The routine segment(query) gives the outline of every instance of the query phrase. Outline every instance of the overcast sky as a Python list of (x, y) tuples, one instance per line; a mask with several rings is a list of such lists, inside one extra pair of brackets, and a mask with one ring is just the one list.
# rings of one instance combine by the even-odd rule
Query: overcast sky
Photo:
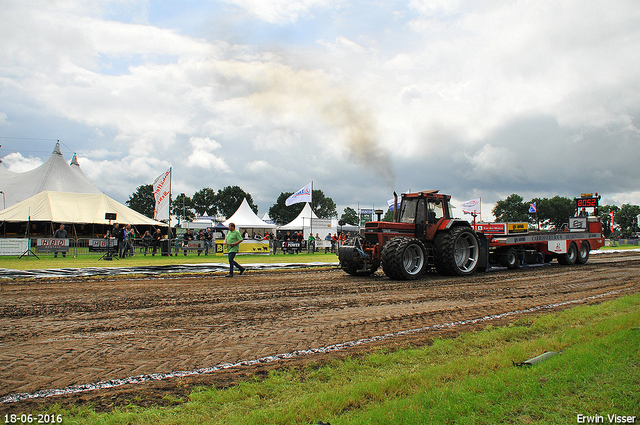
[(338, 204), (339, 215), (345, 207), (385, 207), (393, 192), (438, 189), (453, 196), (455, 204), (481, 196), (486, 220), (494, 203), (514, 192), (526, 198), (576, 195), (599, 191), (605, 203), (640, 203), (640, 3), (636, 0), (485, 0), (421, 0), (387, 1), (316, 0), (161, 0), (0, 0), (0, 156), (11, 171), (25, 171), (45, 162), (59, 139), (67, 161), (76, 152), (85, 175), (108, 195), (123, 203), (140, 185), (149, 184), (162, 172), (173, 166), (173, 192), (190, 195), (204, 187), (219, 189), (234, 184), (250, 193), (263, 215), (282, 192), (295, 192), (310, 181)]

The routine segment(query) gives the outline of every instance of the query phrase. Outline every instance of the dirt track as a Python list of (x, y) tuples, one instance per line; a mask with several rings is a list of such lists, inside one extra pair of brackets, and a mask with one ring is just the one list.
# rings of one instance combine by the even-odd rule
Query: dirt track
[[(440, 332), (454, 333), (477, 327), (513, 320), (525, 314), (524, 310), (549, 311), (618, 297), (640, 291), (640, 253), (593, 256), (588, 265), (569, 267), (556, 265), (513, 271), (499, 271), (466, 278), (450, 278), (434, 274), (415, 282), (390, 281), (380, 272), (369, 278), (351, 277), (338, 270), (308, 271), (253, 271), (227, 280), (221, 274), (185, 277), (55, 280), (5, 283), (0, 294), (0, 397), (150, 374), (186, 371), (336, 344), (415, 329), (420, 332), (393, 335), (350, 348), (251, 366), (240, 366), (217, 372), (47, 398), (39, 398), (0, 404), (2, 414), (28, 411), (53, 402), (68, 403), (90, 401), (106, 408), (136, 396), (139, 403), (163, 403), (162, 396), (168, 392), (183, 394), (194, 384), (228, 385), (250, 374), (292, 363), (317, 362), (350, 353), (367, 351), (381, 345), (424, 344)], [(452, 326), (451, 322), (466, 321), (505, 313), (512, 315)]]

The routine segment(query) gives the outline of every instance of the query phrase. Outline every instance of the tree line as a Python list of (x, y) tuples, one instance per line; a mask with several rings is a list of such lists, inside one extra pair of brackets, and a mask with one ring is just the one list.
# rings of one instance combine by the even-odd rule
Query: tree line
[[(551, 198), (534, 198), (526, 202), (523, 197), (517, 194), (511, 194), (506, 199), (497, 201), (492, 212), (498, 222), (519, 222), (540, 223), (541, 226), (550, 227), (558, 230), (568, 223), (568, 218), (575, 215), (575, 203), (574, 199), (558, 196)], [(613, 205), (599, 205), (598, 214), (603, 224), (603, 232), (605, 237), (618, 236), (630, 236), (634, 233), (640, 231), (637, 217), (640, 212), (640, 206), (629, 204), (625, 204), (620, 207)], [(614, 212), (614, 232), (611, 231), (610, 212)], [(529, 208), (532, 203), (536, 204), (537, 213), (530, 213)]]
[[(216, 191), (211, 188), (203, 188), (197, 191), (191, 196), (181, 193), (172, 197), (170, 208), (171, 214), (187, 221), (192, 221), (198, 216), (215, 216), (219, 214), (227, 218), (231, 217), (236, 211), (245, 198), (249, 206), (254, 213), (258, 214), (258, 208), (255, 204), (251, 195), (238, 186), (228, 186)], [(289, 206), (285, 205), (286, 200), (295, 192), (283, 192), (278, 197), (274, 205), (269, 208), (268, 216), (278, 224), (287, 224), (296, 218), (304, 207), (304, 203), (299, 203)], [(155, 203), (152, 184), (139, 186), (125, 203), (130, 208), (148, 217), (153, 219)], [(322, 190), (313, 189), (311, 207), (318, 217), (324, 219), (337, 218), (336, 204), (331, 198), (326, 196)]]

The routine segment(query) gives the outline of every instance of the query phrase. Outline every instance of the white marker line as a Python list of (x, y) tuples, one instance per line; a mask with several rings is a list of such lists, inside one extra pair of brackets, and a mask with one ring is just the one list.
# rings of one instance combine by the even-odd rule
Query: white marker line
[(167, 373), (146, 374), (124, 378), (88, 384), (75, 385), (60, 389), (41, 390), (33, 393), (21, 393), (11, 394), (0, 398), (0, 404), (12, 403), (28, 399), (43, 398), (60, 395), (67, 395), (103, 389), (109, 389), (129, 384), (139, 384), (151, 381), (157, 381), (180, 377), (184, 377), (207, 374), (238, 367), (272, 363), (281, 360), (304, 356), (312, 354), (323, 353), (338, 351), (360, 345), (383, 340), (399, 336), (408, 335), (431, 330), (438, 330), (460, 326), (474, 324), (516, 315), (524, 314), (592, 300), (620, 293), (624, 291), (611, 291), (606, 293), (580, 299), (545, 305), (471, 319), (427, 326), (419, 328), (395, 332), (348, 342), (335, 344), (324, 347), (293, 351), (293, 352), (268, 356), (253, 360), (247, 360), (234, 363), (225, 363), (210, 367), (202, 368), (190, 371), (178, 371)]

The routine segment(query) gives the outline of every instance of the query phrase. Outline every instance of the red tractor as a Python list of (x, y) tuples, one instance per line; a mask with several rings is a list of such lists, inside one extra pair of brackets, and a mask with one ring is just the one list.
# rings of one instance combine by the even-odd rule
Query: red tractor
[[(397, 280), (411, 280), (420, 278), (426, 271), (433, 268), (442, 275), (467, 275), (480, 271), (485, 271), (488, 264), (488, 244), (483, 234), (477, 234), (466, 220), (454, 219), (450, 207), (450, 196), (433, 190), (403, 194), (399, 208), (394, 209), (394, 222), (375, 221), (366, 223), (364, 233), (348, 239), (344, 245), (339, 248), (338, 253), (341, 268), (350, 275), (371, 275), (382, 265), (383, 271), (389, 278)], [(394, 202), (398, 207), (397, 196), (394, 192)]]

